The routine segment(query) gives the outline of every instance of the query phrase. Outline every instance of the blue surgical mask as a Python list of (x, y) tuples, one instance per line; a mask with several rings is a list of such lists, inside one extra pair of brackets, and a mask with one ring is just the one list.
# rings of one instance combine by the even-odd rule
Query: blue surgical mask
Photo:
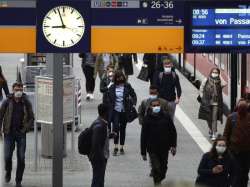
[(159, 113), (161, 110), (160, 106), (156, 106), (152, 108), (153, 113)]
[(157, 97), (157, 95), (150, 95), (150, 99), (156, 99)]

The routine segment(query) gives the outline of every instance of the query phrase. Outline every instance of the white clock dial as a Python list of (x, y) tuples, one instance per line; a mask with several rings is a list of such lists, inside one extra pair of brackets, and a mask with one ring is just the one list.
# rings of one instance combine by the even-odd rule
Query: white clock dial
[(66, 48), (71, 47), (78, 43), (80, 41), (84, 34), (85, 28), (85, 24), (84, 20), (82, 16), (75, 8), (68, 6), (59, 6), (50, 10), (44, 18), (42, 27), (44, 36), (48, 41), (50, 43), (55, 46), (62, 48)]

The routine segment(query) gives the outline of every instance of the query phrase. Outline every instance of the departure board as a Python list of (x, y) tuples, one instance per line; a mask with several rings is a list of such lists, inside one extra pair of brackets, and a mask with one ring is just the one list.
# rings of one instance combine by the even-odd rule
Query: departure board
[(185, 51), (190, 52), (246, 52), (250, 51), (250, 2), (235, 1), (231, 2), (230, 1), (221, 3), (209, 2), (201, 4), (196, 2), (188, 3), (187, 14), (188, 19), (186, 20), (185, 35)]

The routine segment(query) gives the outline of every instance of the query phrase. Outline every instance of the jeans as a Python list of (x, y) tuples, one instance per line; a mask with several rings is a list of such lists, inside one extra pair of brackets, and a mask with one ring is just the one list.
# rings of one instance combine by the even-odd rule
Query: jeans
[(155, 184), (160, 183), (164, 178), (165, 180), (167, 170), (168, 168), (168, 152), (166, 153), (149, 153), (150, 160), (152, 169), (152, 173), (154, 181)]
[(26, 134), (19, 132), (10, 132), (9, 134), (5, 134), (4, 137), (4, 150), (5, 168), (6, 172), (11, 172), (12, 168), (12, 158), (15, 147), (15, 143), (16, 143), (17, 149), (17, 163), (16, 178), (16, 182), (21, 182), (22, 180), (23, 175), (25, 167), (25, 160), (26, 142)]
[(248, 176), (250, 169), (250, 151), (248, 151), (244, 152), (234, 153), (234, 156), (236, 160), (239, 167), (239, 170), (236, 175), (236, 185), (233, 187), (246, 187), (248, 186), (249, 176)]
[(176, 109), (176, 105), (175, 101), (168, 101), (168, 105), (170, 109), (169, 114), (172, 120), (174, 121), (174, 118)]
[(93, 93), (95, 88), (95, 81), (94, 72), (94, 68), (90, 66), (86, 65), (81, 67), (83, 68), (82, 69), (86, 79), (86, 92), (89, 93)]
[(119, 142), (119, 137), (120, 139), (120, 145), (124, 145), (125, 144), (126, 130), (127, 123), (126, 119), (126, 115), (125, 112), (118, 112), (114, 110), (112, 115), (112, 119), (113, 131), (114, 132), (118, 135), (116, 136), (115, 136), (114, 140), (114, 144), (118, 144)]
[(218, 105), (211, 105), (211, 110), (212, 114), (211, 116), (211, 120), (207, 121), (209, 129), (211, 130), (214, 135), (217, 131), (217, 127), (218, 111)]
[(107, 162), (106, 158), (104, 161), (100, 160), (96, 161), (90, 160), (92, 167), (93, 171), (93, 175), (91, 187), (104, 187), (105, 177), (105, 173)]

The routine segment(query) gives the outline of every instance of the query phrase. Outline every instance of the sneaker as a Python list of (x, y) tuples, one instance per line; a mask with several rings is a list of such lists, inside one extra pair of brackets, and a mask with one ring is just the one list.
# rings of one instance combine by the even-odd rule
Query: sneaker
[(120, 150), (120, 154), (123, 155), (125, 154), (124, 149), (122, 147)]
[(11, 178), (11, 172), (6, 172), (5, 177), (5, 182), (8, 183), (10, 182)]
[(88, 102), (90, 99), (90, 94), (87, 94), (86, 99)]
[(90, 98), (90, 100), (94, 100), (94, 95), (93, 94), (89, 94)]
[(16, 185), (16, 187), (22, 187), (21, 182), (17, 182)]
[(214, 133), (211, 138), (212, 141), (215, 141), (217, 137), (216, 136)]
[(118, 148), (114, 148), (113, 155), (113, 156), (117, 156), (118, 150)]

